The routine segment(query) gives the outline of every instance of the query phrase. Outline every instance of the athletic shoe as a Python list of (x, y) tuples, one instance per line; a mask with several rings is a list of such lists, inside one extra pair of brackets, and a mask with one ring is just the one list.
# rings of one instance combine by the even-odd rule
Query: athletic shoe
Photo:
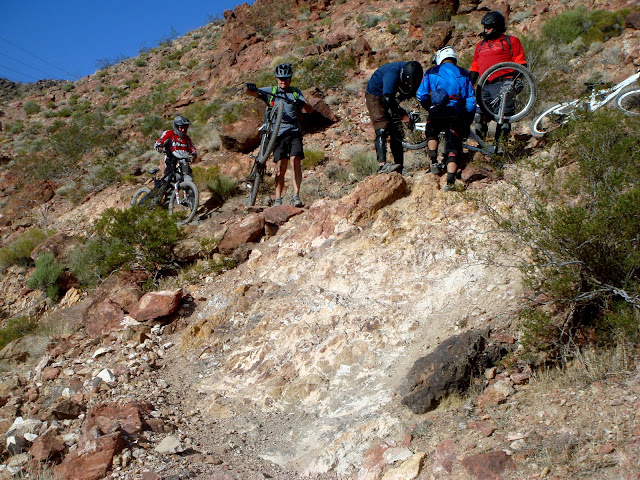
[(292, 206), (300, 208), (304, 207), (305, 205), (300, 198), (299, 195), (295, 194), (294, 196), (293, 194), (292, 200), (291, 202)]
[(282, 199), (280, 197), (273, 199), (273, 206), (277, 206), (282, 205)]

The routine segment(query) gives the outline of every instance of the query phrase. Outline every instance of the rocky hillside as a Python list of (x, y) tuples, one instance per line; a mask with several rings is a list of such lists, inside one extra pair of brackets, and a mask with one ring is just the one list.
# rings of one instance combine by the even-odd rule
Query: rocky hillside
[[(544, 182), (540, 165), (563, 154), (530, 136), (526, 122), (515, 126), (511, 146), (522, 161), (498, 162), (469, 154), (458, 184), (469, 193), (442, 191), (444, 179), (428, 173), (423, 152), (406, 153), (411, 175), (362, 175), (354, 159), (373, 150), (371, 129), (363, 99), (364, 84), (376, 67), (388, 61), (418, 59), (427, 67), (436, 49), (450, 43), (468, 65), (480, 31), (480, 18), (491, 9), (501, 9), (509, 19), (509, 32), (526, 38), (531, 66), (540, 83), (540, 105), (580, 92), (583, 80), (621, 81), (640, 65), (640, 30), (635, 29), (637, 1), (498, 2), (418, 0), (390, 1), (324, 0), (280, 2), (259, 1), (225, 12), (224, 18), (75, 82), (1, 83), (0, 218), (1, 247), (0, 312), (6, 346), (0, 352), (0, 429), (4, 434), (0, 478), (121, 479), (405, 479), (640, 478), (640, 371), (634, 349), (621, 348), (602, 356), (586, 348), (578, 365), (546, 369), (546, 357), (525, 357), (519, 312), (533, 301), (517, 267), (524, 256), (480, 205), (485, 201), (497, 212), (518, 211), (514, 184), (534, 189)], [(240, 185), (224, 200), (204, 181), (198, 214), (156, 270), (134, 262), (89, 284), (70, 266), (75, 254), (103, 234), (93, 226), (110, 209), (125, 210), (134, 191), (145, 181), (144, 166), (161, 160), (150, 146), (176, 113), (189, 115), (202, 160), (196, 178), (232, 177)], [(246, 208), (242, 180), (250, 168), (261, 104), (241, 95), (244, 81), (270, 85), (273, 67), (284, 60), (294, 63), (295, 78), (317, 112), (305, 119), (307, 157), (302, 193), (306, 208), (288, 206)], [(579, 40), (546, 54), (535, 41), (547, 19), (580, 6), (622, 12), (618, 30), (595, 41)], [(60, 262), (59, 295), (48, 295), (32, 283), (35, 259), (46, 252)], [(553, 178), (564, 179), (575, 167), (556, 163)]]

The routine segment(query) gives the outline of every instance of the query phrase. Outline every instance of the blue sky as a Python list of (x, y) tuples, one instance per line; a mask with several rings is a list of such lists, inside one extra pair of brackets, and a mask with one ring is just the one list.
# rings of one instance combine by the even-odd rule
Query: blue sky
[(176, 33), (181, 35), (205, 25), (213, 18), (222, 18), (224, 9), (232, 9), (242, 3), (253, 3), (253, 0), (170, 1), (162, 0), (22, 0), (3, 3), (0, 24), (0, 77), (16, 82), (34, 82), (40, 79), (62, 79), (75, 80), (95, 72), (100, 60), (137, 56), (141, 48), (153, 48)]

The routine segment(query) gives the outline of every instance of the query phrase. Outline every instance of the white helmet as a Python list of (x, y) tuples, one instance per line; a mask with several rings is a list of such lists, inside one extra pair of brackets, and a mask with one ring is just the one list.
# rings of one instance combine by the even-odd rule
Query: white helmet
[(435, 61), (436, 65), (440, 65), (445, 59), (453, 59), (455, 64), (457, 61), (457, 55), (455, 51), (452, 47), (447, 46), (438, 50), (435, 55)]

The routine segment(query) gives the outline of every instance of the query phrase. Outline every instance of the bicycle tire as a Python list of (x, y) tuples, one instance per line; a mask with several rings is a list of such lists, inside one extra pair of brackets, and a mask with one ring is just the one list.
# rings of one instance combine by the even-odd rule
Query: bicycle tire
[(558, 103), (549, 107), (533, 119), (529, 128), (533, 137), (539, 138), (563, 125), (574, 116), (576, 109), (576, 105), (573, 103)]
[(424, 130), (417, 130), (412, 126), (417, 123), (426, 123), (428, 117), (428, 113), (415, 99), (400, 101), (400, 106), (408, 113), (412, 120), (412, 125), (408, 125), (399, 118), (395, 120), (397, 124), (398, 128), (400, 128), (403, 134), (403, 139), (402, 144), (404, 149), (409, 150), (416, 150), (426, 148), (428, 141), (426, 140)]
[(138, 206), (142, 206), (146, 203), (149, 198), (149, 194), (151, 193), (151, 189), (146, 187), (142, 187), (134, 193), (131, 202), (130, 207)]
[[(503, 86), (507, 89), (506, 94), (514, 100), (515, 104), (515, 113), (512, 115), (505, 115), (503, 119), (504, 123), (512, 123), (521, 119), (531, 112), (535, 104), (537, 96), (537, 84), (531, 72), (524, 66), (514, 62), (501, 62), (491, 67), (483, 73), (478, 82), (478, 86), (476, 98), (481, 110), (494, 121), (500, 121), (499, 102), (489, 104), (482, 94), (483, 91), (489, 83), (490, 77), (508, 75), (513, 71), (518, 72), (513, 81)], [(515, 83), (515, 80), (523, 80), (519, 84), (522, 88), (518, 88)]]
[(183, 197), (185, 201), (178, 203), (176, 199), (176, 191), (173, 191), (169, 199), (169, 205), (168, 210), (171, 215), (175, 214), (179, 217), (176, 223), (180, 225), (189, 223), (195, 215), (199, 202), (199, 192), (197, 187), (192, 181), (184, 181), (178, 185), (178, 196)]
[(273, 150), (278, 134), (283, 114), (284, 106), (284, 100), (276, 101), (272, 107), (267, 107), (265, 114), (265, 130), (262, 134), (261, 142), (257, 158), (260, 163), (265, 164), (267, 159)]
[(263, 180), (264, 171), (264, 167), (261, 168), (257, 161), (254, 164), (252, 175), (253, 181), (249, 193), (248, 202), (248, 206), (254, 206), (256, 201), (257, 195), (261, 184)]
[(622, 94), (617, 97), (616, 102), (617, 107), (626, 113), (633, 115), (640, 115), (640, 89), (635, 88), (622, 93)]

